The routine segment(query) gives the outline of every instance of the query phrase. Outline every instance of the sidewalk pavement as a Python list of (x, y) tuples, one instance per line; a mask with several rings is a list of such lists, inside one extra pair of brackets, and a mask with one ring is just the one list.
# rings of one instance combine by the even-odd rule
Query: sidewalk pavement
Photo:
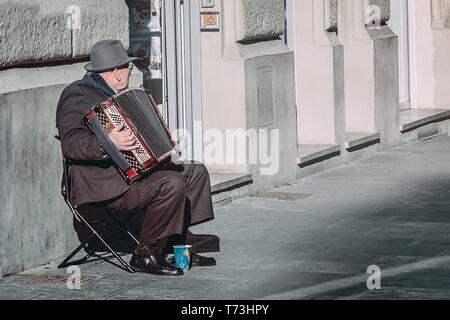
[[(291, 299), (450, 299), (450, 137), (442, 137), (378, 153), (361, 161), (313, 176), (253, 197), (244, 198), (216, 211), (216, 221), (195, 228), (194, 232), (215, 233), (221, 237), (222, 252), (213, 254), (219, 264), (215, 267), (195, 268), (182, 277), (161, 277), (144, 274), (129, 274), (104, 262), (81, 266), (81, 290), (69, 290), (66, 284), (67, 270), (58, 270), (55, 263), (0, 280), (0, 299), (175, 299), (179, 300)], [(367, 286), (377, 284), (373, 275), (366, 272), (371, 265), (381, 269), (380, 290), (369, 290)]]

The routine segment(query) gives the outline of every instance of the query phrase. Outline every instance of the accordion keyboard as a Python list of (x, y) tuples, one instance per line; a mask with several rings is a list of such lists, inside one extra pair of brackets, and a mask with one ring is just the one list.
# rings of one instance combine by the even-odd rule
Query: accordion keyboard
[[(115, 106), (111, 105), (108, 109), (103, 109), (103, 112), (99, 112), (98, 116), (103, 126), (107, 128), (110, 123), (116, 126), (118, 126), (123, 123), (125, 124), (125, 129), (129, 129), (127, 123)], [(124, 156), (131, 165), (136, 169), (140, 170), (144, 168), (144, 164), (152, 158), (150, 156), (142, 146), (142, 144), (138, 141), (139, 148), (131, 152), (125, 152)]]
[(169, 158), (175, 146), (171, 133), (152, 97), (145, 89), (127, 89), (101, 102), (86, 116), (85, 120), (89, 123), (93, 118), (92, 114), (95, 113), (98, 119), (105, 130), (96, 130), (95, 134), (99, 135), (102, 137), (115, 127), (124, 124), (124, 128), (133, 132), (137, 139), (136, 143), (137, 149), (130, 152), (120, 152), (117, 150), (110, 150), (110, 155), (124, 178), (130, 183), (134, 182), (153, 168), (159, 163)]

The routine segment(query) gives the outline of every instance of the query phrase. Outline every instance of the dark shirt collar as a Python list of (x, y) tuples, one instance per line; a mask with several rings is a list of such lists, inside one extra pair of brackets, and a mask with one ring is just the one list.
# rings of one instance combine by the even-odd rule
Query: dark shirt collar
[(88, 72), (86, 75), (86, 77), (88, 77), (92, 79), (95, 83), (98, 90), (100, 90), (104, 93), (110, 96), (115, 95), (116, 93), (99, 74), (95, 73)]

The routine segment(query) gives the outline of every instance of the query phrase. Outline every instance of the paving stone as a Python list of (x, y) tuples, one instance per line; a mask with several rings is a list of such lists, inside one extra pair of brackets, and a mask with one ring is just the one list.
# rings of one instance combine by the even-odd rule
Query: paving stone
[[(194, 233), (215, 233), (221, 237), (221, 252), (210, 254), (217, 259), (217, 266), (208, 268), (195, 268), (182, 277), (160, 277), (144, 274), (129, 274), (105, 262), (81, 265), (82, 277), (89, 279), (82, 283), (82, 290), (68, 290), (64, 283), (48, 283), (24, 281), (23, 275), (49, 275), (56, 278), (70, 275), (65, 271), (56, 269), (56, 264), (29, 270), (21, 275), (7, 277), (0, 280), (0, 299), (89, 299), (210, 300), (260, 299), (280, 296), (295, 299), (450, 299), (450, 214), (448, 210), (450, 203), (450, 137), (440, 137), (435, 139), (378, 153), (361, 161), (303, 179), (270, 191), (276, 193), (308, 194), (308, 197), (294, 196), (288, 201), (270, 197), (248, 197), (216, 210), (216, 219), (208, 224), (193, 227)], [(367, 268), (372, 265), (380, 266), (382, 273), (382, 290), (367, 290)], [(430, 261), (438, 261), (434, 266), (420, 264)], [(394, 275), (383, 277), (383, 272), (390, 274), (394, 270)]]
[(368, 291), (355, 297), (350, 297), (351, 299), (368, 300), (450, 300), (450, 290), (446, 289), (434, 289), (412, 288), (407, 288), (385, 287), (380, 290)]

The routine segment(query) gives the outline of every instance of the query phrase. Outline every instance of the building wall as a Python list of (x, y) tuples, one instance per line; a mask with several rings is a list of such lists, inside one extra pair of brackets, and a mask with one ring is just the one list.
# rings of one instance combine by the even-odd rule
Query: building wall
[[(343, 65), (344, 61), (339, 59), (343, 57), (338, 51), (343, 49), (335, 31), (329, 32), (325, 30), (330, 28), (337, 29), (337, 1), (319, 1), (309, 0), (301, 3), (294, 1), (294, 15), (295, 45), (294, 43), (296, 66), (296, 95), (298, 114), (298, 145), (335, 145), (340, 139), (338, 131), (342, 132), (343, 119), (338, 118), (344, 114), (342, 102), (338, 97), (344, 94), (335, 91), (344, 80), (343, 73), (339, 73), (335, 67), (335, 63)], [(325, 15), (326, 11), (330, 11), (330, 15)]]
[[(202, 72), (203, 124), (205, 139), (204, 143), (206, 151), (214, 142), (214, 134), (219, 132), (222, 136), (226, 136), (226, 130), (241, 129), (246, 127), (245, 105), (245, 82), (244, 63), (237, 48), (236, 17), (236, 3), (232, 1), (216, 1), (216, 7), (212, 9), (219, 11), (221, 15), (221, 32), (203, 32), (201, 36), (202, 50)], [(205, 154), (205, 162), (211, 172), (222, 173), (247, 173), (247, 164), (226, 164), (223, 156), (217, 155), (218, 161), (213, 160), (214, 156)], [(240, 149), (240, 152), (245, 152), (245, 147)], [(209, 8), (203, 11), (213, 10)]]
[(91, 47), (95, 42), (105, 39), (120, 39), (128, 48), (128, 9), (124, 1), (120, 0), (42, 0), (37, 2), (30, 0), (0, 0), (0, 66), (13, 65), (18, 63), (41, 62), (46, 60), (63, 59), (69, 59), (88, 55)]
[[(3, 274), (11, 274), (44, 263), (67, 252), (75, 239), (71, 226), (70, 214), (63, 202), (58, 188), (62, 170), (59, 144), (54, 137), (56, 130), (54, 123), (57, 99), (64, 86), (56, 83), (52, 85), (0, 93), (0, 121), (1, 127), (0, 154), (0, 167), (2, 168), (0, 198), (0, 230), (1, 244), (0, 265)], [(47, 71), (40, 72), (29, 72), (28, 76), (44, 77)], [(11, 71), (0, 74), (1, 81), (8, 81)]]
[(415, 21), (416, 30), (416, 34), (412, 34), (412, 38), (414, 42), (411, 42), (412, 49), (416, 54), (416, 71), (414, 75), (417, 80), (417, 85), (413, 88), (417, 93), (417, 101), (416, 108), (435, 108), (434, 85), (435, 74), (434, 65), (434, 47), (433, 34), (435, 33), (432, 27), (432, 19), (430, 1), (419, 1), (414, 2), (415, 10), (412, 17)]
[[(68, 59), (88, 54), (93, 44), (98, 40), (106, 38), (119, 38), (128, 46), (128, 9), (121, 0), (91, 1), (80, 0), (68, 1), (43, 0), (38, 3), (26, 0), (22, 1), (8, 1), (0, 0), (0, 65), (8, 65), (11, 69), (0, 71), (0, 167), (2, 171), (0, 178), (0, 277), (40, 265), (62, 256), (76, 245), (76, 238), (72, 226), (72, 217), (60, 194), (60, 184), (62, 171), (61, 154), (59, 143), (54, 137), (56, 133), (55, 120), (56, 107), (63, 88), (84, 75), (84, 63), (51, 67), (27, 68), (14, 68), (14, 64), (38, 61), (42, 64), (46, 60), (61, 58)], [(66, 27), (66, 10), (72, 3), (79, 6), (81, 14), (81, 29), (77, 31)], [(142, 85), (142, 74), (136, 71), (132, 75), (132, 86)]]
[[(339, 3), (340, 9), (339, 38), (344, 46), (345, 84), (345, 127), (346, 133), (381, 133), (382, 146), (395, 145), (399, 143), (399, 76), (398, 41), (397, 37), (385, 23), (390, 17), (390, 5), (389, 1), (368, 2), (356, 0), (347, 0)], [(378, 5), (380, 16), (374, 20), (369, 19), (373, 12), (368, 5)]]
[(238, 10), (242, 15), (240, 18), (240, 31), (238, 35), (239, 40), (252, 40), (264, 38), (276, 37), (284, 33), (285, 29), (285, 14), (284, 1), (276, 0), (242, 0), (235, 2), (239, 5)]
[(411, 105), (410, 76), (410, 67), (409, 32), (408, 5), (408, 1), (404, 0), (400, 1), (396, 0), (391, 0), (391, 18), (388, 23), (389, 26), (398, 37), (399, 55), (399, 84), (400, 106), (402, 110), (409, 109)]
[(250, 141), (247, 152), (255, 154), (258, 150), (258, 161), (249, 163), (249, 170), (252, 175), (255, 191), (267, 190), (295, 180), (297, 168), (297, 121), (295, 101), (295, 60), (294, 53), (288, 50), (282, 41), (272, 41), (263, 43), (241, 46), (241, 52), (246, 62), (245, 72), (246, 76), (246, 128), (257, 133), (257, 141)]
[(389, 20), (391, 16), (391, 5), (390, 0), (369, 0), (369, 3), (367, 3), (371, 6), (376, 6), (380, 9), (379, 14), (380, 12), (380, 17), (383, 22), (385, 22)]
[(415, 80), (412, 84), (412, 89), (417, 98), (413, 107), (419, 109), (450, 108), (450, 94), (448, 88), (448, 84), (450, 80), (450, 63), (447, 58), (450, 51), (450, 35), (449, 12), (450, 2), (447, 0), (438, 0), (424, 1), (416, 0), (409, 6), (412, 11), (409, 18), (413, 20), (413, 25), (416, 32), (412, 34), (411, 49), (415, 57), (413, 74), (412, 75)]
[[(0, 180), (0, 276), (18, 272), (41, 264), (45, 264), (55, 258), (60, 257), (76, 245), (76, 238), (72, 226), (71, 214), (60, 193), (60, 185), (62, 170), (60, 144), (54, 137), (57, 132), (55, 125), (56, 107), (61, 93), (65, 86), (82, 77), (85, 72), (82, 64), (75, 65), (32, 69), (13, 69), (0, 72), (0, 113), (0, 166), (2, 173)], [(131, 85), (138, 86), (142, 84), (142, 74), (134, 71)]]
[(375, 121), (375, 85), (374, 70), (373, 66), (374, 62), (374, 42), (368, 35), (364, 27), (365, 21), (365, 11), (364, 2), (357, 0), (346, 0), (339, 3), (340, 10), (339, 38), (344, 45), (345, 85), (345, 94), (346, 132), (376, 132)]
[[(204, 161), (212, 173), (246, 173), (250, 169), (248, 165), (249, 160), (247, 147), (254, 148), (245, 143), (239, 143), (232, 152), (236, 152), (235, 161), (227, 161), (226, 156), (227, 152), (226, 148), (227, 144), (232, 145), (236, 140), (232, 141), (233, 137), (227, 134), (234, 130), (258, 129), (257, 126), (249, 126), (249, 101), (254, 101), (254, 92), (249, 86), (249, 79), (257, 78), (258, 68), (248, 68), (250, 61), (267, 56), (284, 61), (294, 70), (294, 64), (290, 57), (285, 53), (289, 51), (283, 42), (275, 51), (271, 40), (282, 35), (285, 29), (285, 20), (284, 1), (280, 0), (274, 1), (235, 0), (231, 1), (216, 1), (216, 8), (208, 8), (203, 11), (219, 11), (221, 15), (221, 32), (202, 32), (203, 121), (205, 137), (205, 144)], [(282, 86), (289, 88), (286, 84), (293, 85), (296, 80), (290, 78), (289, 74), (285, 74), (285, 78), (278, 76), (274, 96), (279, 96), (279, 92), (291, 93), (294, 97), (294, 87), (286, 91), (277, 90)], [(211, 147), (214, 147), (216, 133), (220, 133), (224, 139), (223, 151), (215, 158)], [(296, 151), (296, 134), (295, 130), (287, 135), (295, 143), (288, 149)], [(270, 102), (270, 108), (283, 109), (282, 104), (278, 105), (281, 100), (275, 99)], [(291, 119), (296, 119), (294, 104), (290, 114), (284, 114)], [(259, 107), (257, 102), (251, 106), (257, 111)], [(275, 69), (279, 66), (286, 66), (281, 62), (277, 62)], [(295, 179), (295, 170), (292, 171), (291, 179)], [(248, 43), (257, 42), (256, 47)], [(295, 166), (296, 160), (293, 156), (292, 162)], [(282, 127), (282, 123), (277, 123), (277, 127)], [(260, 184), (267, 186), (273, 182)], [(223, 160), (221, 164), (216, 161)]]
[(435, 81), (434, 82), (434, 101), (433, 106), (437, 108), (450, 108), (450, 92), (449, 88), (450, 80), (450, 63), (448, 60), (450, 49), (450, 29), (444, 29), (435, 30), (433, 37), (434, 57), (433, 69)]
[[(432, 46), (434, 49), (433, 66), (434, 78), (434, 106), (440, 108), (450, 108), (450, 91), (448, 85), (450, 82), (450, 63), (448, 58), (448, 54), (450, 51), (450, 0), (442, 0), (440, 1), (432, 1), (432, 25), (433, 41)], [(440, 23), (436, 23), (438, 18), (433, 16), (434, 11), (439, 12), (440, 19)]]
[(324, 12), (328, 12), (329, 18), (329, 31), (337, 31), (338, 27), (338, 9), (339, 11), (338, 4), (338, 0), (327, 0), (328, 3), (323, 4), (329, 8)]

